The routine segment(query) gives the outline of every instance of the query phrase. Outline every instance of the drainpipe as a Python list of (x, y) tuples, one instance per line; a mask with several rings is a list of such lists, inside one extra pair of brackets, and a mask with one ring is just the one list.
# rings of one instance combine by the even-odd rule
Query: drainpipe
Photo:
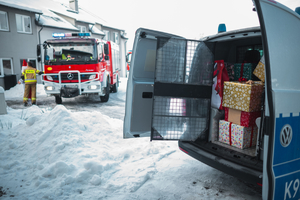
[(124, 43), (125, 49), (124, 47), (125, 51), (125, 68), (120, 70), (124, 71), (122, 70), (124, 70), (125, 74), (123, 73), (122, 73), (124, 78), (125, 76), (127, 79), (127, 64), (126, 60), (127, 52), (127, 41), (128, 43), (127, 39)]
[(92, 30), (95, 24), (93, 24), (90, 30), (92, 36)]
[[(40, 31), (41, 32), (43, 28), (43, 24), (42, 26), (38, 33), (39, 41), (40, 50), (41, 49), (42, 49), (41, 45)], [(40, 69), (42, 69), (42, 58), (40, 64)], [(40, 59), (42, 56), (42, 55), (41, 56), (40, 54)], [(41, 54), (42, 54), (42, 50), (41, 51)], [(43, 69), (43, 71), (44, 71), (44, 70)]]
[(75, 0), (75, 11), (78, 12), (79, 12), (78, 5), (78, 0)]

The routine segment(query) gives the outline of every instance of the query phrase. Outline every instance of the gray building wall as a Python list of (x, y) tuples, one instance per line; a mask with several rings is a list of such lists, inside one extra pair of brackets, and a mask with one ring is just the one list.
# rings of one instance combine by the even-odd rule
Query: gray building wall
[(91, 37), (93, 38), (102, 39), (103, 37), (103, 35), (96, 34), (92, 34), (91, 32)]
[[(12, 8), (0, 5), (0, 10), (7, 12), (8, 17), (9, 31), (0, 31), (0, 45), (1, 49), (0, 54), (0, 58), (11, 58), (13, 65), (13, 74), (16, 74), (18, 80), (21, 76), (21, 70), (22, 64), (20, 60), (25, 59), (31, 58), (32, 59), (36, 59), (37, 55), (36, 54), (36, 47), (38, 43), (37, 36), (35, 21), (35, 13), (30, 12)], [(16, 15), (14, 14), (19, 14), (23, 15), (30, 16), (31, 20), (31, 27), (32, 33), (30, 34), (17, 32), (16, 19)], [(0, 77), (0, 86), (5, 88), (4, 83), (4, 77)]]

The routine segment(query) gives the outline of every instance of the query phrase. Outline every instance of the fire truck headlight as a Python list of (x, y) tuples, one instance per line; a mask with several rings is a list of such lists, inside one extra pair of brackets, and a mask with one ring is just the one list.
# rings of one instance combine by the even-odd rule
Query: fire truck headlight
[(46, 75), (48, 76), (46, 76), (48, 80), (53, 81), (53, 80), (52, 76)]
[(45, 90), (50, 91), (54, 90), (55, 89), (54, 86), (45, 86)]
[(92, 85), (88, 86), (88, 88), (93, 90), (96, 89), (100, 88), (100, 86), (98, 85)]
[(96, 77), (95, 73), (94, 75), (90, 75), (89, 79), (92, 80), (90, 79), (95, 79)]

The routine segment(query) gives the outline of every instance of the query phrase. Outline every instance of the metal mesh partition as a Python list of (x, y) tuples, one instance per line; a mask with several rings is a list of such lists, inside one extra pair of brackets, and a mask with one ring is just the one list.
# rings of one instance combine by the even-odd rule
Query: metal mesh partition
[(204, 42), (197, 41), (169, 38), (157, 38), (157, 49), (155, 75), (153, 104), (151, 140), (181, 140), (194, 141), (208, 128), (210, 101), (212, 88), (213, 60), (213, 54)]
[(184, 79), (185, 67), (185, 55), (186, 41), (184, 40), (174, 40), (166, 38), (158, 38), (158, 48), (156, 58), (157, 58), (156, 67), (156, 73), (155, 81), (159, 82), (178, 83), (183, 83)]
[[(175, 98), (169, 97), (158, 97), (160, 96), (154, 98), (152, 129), (153, 131), (153, 139), (165, 139), (170, 140), (179, 139), (192, 141), (198, 138), (199, 134), (205, 130), (207, 126), (208, 120), (207, 118), (209, 115), (207, 107), (210, 105), (210, 101), (206, 99)], [(200, 108), (199, 105), (203, 105)]]

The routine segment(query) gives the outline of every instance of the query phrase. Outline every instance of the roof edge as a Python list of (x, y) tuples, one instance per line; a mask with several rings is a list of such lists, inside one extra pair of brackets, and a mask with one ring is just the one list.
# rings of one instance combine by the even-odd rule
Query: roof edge
[(79, 30), (75, 28), (74, 29), (65, 27), (61, 27), (48, 25), (44, 25), (36, 24), (37, 26), (42, 27), (54, 28), (58, 29), (73, 30), (77, 32), (79, 32)]
[(199, 39), (201, 40), (205, 40), (210, 39), (208, 40), (212, 39), (225, 36), (234, 34), (238, 33), (249, 32), (249, 31), (260, 32), (260, 26), (253, 26), (255, 27), (239, 28), (241, 29), (232, 30), (224, 32), (219, 33), (212, 35), (206, 36), (202, 38)]
[(22, 10), (23, 10), (39, 14), (43, 14), (43, 12), (41, 10), (29, 7), (22, 6), (14, 4), (1, 1), (0, 0), (0, 5), (1, 5), (17, 9)]

